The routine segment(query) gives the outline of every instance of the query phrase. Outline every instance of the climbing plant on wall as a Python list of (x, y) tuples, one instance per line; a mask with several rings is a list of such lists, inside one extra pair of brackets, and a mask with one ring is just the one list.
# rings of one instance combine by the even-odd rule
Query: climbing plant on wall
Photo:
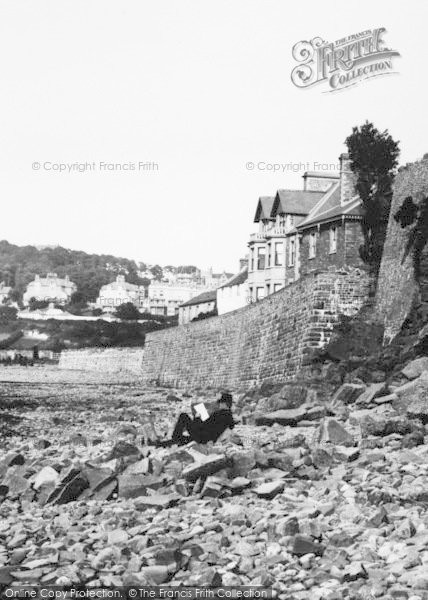
[(345, 142), (347, 146), (352, 170), (356, 175), (356, 188), (362, 201), (363, 214), (362, 225), (364, 242), (360, 248), (361, 257), (370, 267), (372, 272), (377, 275), (379, 269), (386, 232), (390, 208), (392, 186), (398, 161), (399, 151), (399, 142), (394, 141), (387, 130), (381, 132), (371, 123), (367, 121), (360, 127), (353, 127), (351, 135), (346, 138)]

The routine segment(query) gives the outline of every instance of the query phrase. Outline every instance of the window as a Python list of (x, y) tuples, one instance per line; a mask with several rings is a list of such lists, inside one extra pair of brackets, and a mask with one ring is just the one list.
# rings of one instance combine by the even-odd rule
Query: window
[(294, 224), (294, 215), (287, 215), (287, 228), (291, 228)]
[(270, 267), (271, 261), (271, 246), (270, 242), (267, 246), (267, 266)]
[(286, 216), (283, 214), (279, 214), (277, 218), (277, 225), (280, 227), (285, 227), (286, 220)]
[(309, 257), (310, 259), (315, 258), (316, 254), (316, 232), (311, 232), (309, 236)]
[(266, 295), (270, 295), (270, 284), (267, 284), (266, 287)]
[(257, 252), (257, 269), (262, 271), (265, 267), (265, 247), (258, 247)]
[(264, 298), (264, 287), (257, 287), (256, 290), (256, 300), (260, 300)]
[(254, 247), (252, 247), (251, 249), (251, 253), (250, 270), (253, 271), (254, 269)]
[(293, 237), (293, 239), (290, 239), (289, 254), (289, 266), (293, 266), (295, 265), (296, 251), (296, 241)]
[(274, 292), (276, 292), (283, 288), (282, 284), (274, 284)]
[(329, 250), (330, 254), (338, 252), (337, 251), (337, 228), (336, 226), (332, 226), (329, 231), (330, 237), (330, 248)]
[(282, 266), (283, 264), (283, 242), (275, 242), (275, 247), (274, 245), (275, 253), (275, 266)]

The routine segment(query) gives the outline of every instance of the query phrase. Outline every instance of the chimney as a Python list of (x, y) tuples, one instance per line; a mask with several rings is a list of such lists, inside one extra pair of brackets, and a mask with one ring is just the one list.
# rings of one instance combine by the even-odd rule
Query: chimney
[(340, 164), (340, 202), (342, 206), (351, 200), (357, 193), (355, 188), (356, 176), (351, 170), (350, 164), (351, 162), (347, 153), (342, 153), (339, 158)]
[(240, 259), (239, 262), (239, 271), (243, 270), (244, 268), (248, 266), (248, 256), (245, 257)]

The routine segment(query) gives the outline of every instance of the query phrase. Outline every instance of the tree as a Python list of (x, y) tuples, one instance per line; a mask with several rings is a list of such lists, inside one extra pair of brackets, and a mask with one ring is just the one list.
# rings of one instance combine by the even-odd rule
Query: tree
[(351, 170), (357, 175), (356, 188), (362, 201), (363, 214), (362, 227), (364, 238), (364, 243), (360, 248), (361, 257), (370, 267), (373, 273), (377, 275), (379, 269), (389, 216), (391, 199), (392, 187), (399, 156), (399, 142), (394, 141), (387, 130), (381, 132), (367, 121), (360, 127), (353, 127), (351, 135), (347, 137), (345, 142), (347, 146), (351, 163)]
[(17, 309), (12, 307), (6, 306), (0, 306), (0, 324), (7, 324), (13, 322), (17, 320)]
[(160, 281), (161, 279), (162, 281), (163, 273), (163, 268), (158, 265), (156, 265), (150, 268), (150, 271), (155, 279)]
[(125, 320), (137, 320), (141, 318), (141, 314), (132, 302), (122, 303), (116, 310), (115, 313), (118, 318)]
[(32, 297), (29, 302), (28, 305), (29, 310), (32, 311), (47, 308), (49, 305), (49, 301), (45, 300), (37, 300), (36, 298)]

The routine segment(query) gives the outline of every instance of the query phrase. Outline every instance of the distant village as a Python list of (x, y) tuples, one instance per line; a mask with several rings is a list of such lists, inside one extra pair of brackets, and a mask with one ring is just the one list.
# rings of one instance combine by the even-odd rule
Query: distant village
[[(161, 282), (155, 279), (150, 269), (138, 272), (139, 277), (151, 280), (147, 287), (128, 283), (124, 274), (117, 275), (114, 281), (101, 287), (97, 300), (88, 307), (98, 309), (99, 315), (91, 317), (73, 315), (60, 308), (68, 303), (78, 287), (68, 277), (60, 278), (54, 273), (36, 277), (28, 286), (23, 296), (24, 309), (18, 313), (18, 317), (29, 319), (96, 319), (117, 320), (115, 314), (117, 307), (130, 302), (142, 313), (159, 316), (178, 316), (178, 324), (186, 324), (198, 318), (224, 314), (265, 298), (313, 271), (330, 267), (364, 267), (358, 249), (363, 240), (360, 222), (362, 218), (361, 200), (355, 193), (355, 177), (351, 170), (348, 155), (341, 154), (339, 173), (308, 171), (303, 174), (302, 189), (278, 189), (274, 195), (261, 196), (257, 201), (254, 218), (257, 230), (249, 236), (247, 254), (240, 260), (236, 273), (213, 273), (212, 269), (206, 271), (180, 272), (164, 269)], [(30, 311), (29, 305), (32, 300), (49, 301), (48, 307)], [(10, 289), (3, 282), (0, 286), (0, 303), (7, 301)]]

